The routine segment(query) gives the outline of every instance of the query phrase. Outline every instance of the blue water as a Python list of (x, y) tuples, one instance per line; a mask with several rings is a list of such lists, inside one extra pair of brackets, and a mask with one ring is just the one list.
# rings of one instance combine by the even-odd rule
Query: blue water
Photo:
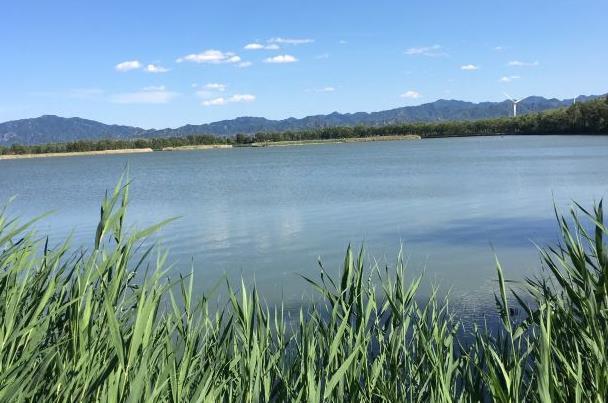
[(495, 281), (494, 253), (501, 261), (507, 277), (516, 281), (539, 272), (540, 263), (534, 242), (542, 245), (556, 241), (553, 202), (564, 212), (574, 199), (588, 206), (608, 194), (608, 136), (512, 136), (277, 147), (0, 161), (0, 201), (16, 196), (9, 213), (29, 218), (52, 209), (54, 213), (36, 226), (40, 232), (51, 236), (51, 244), (72, 233), (75, 245), (91, 246), (104, 190), (113, 188), (128, 163), (132, 184), (129, 223), (142, 227), (170, 217), (180, 217), (161, 231), (161, 247), (168, 249), (174, 272), (194, 271), (198, 290), (204, 291), (226, 276), (232, 282), (243, 276), (247, 282), (255, 282), (266, 300), (296, 302), (308, 298), (311, 292), (298, 275), (316, 276), (318, 257), (330, 271), (338, 268), (349, 241), (357, 248), (364, 244), (368, 257), (381, 265), (393, 264), (402, 245), (405, 250), (412, 273), (426, 272), (426, 292), (433, 283), (450, 292), (454, 301), (468, 314), (475, 315), (491, 304)]

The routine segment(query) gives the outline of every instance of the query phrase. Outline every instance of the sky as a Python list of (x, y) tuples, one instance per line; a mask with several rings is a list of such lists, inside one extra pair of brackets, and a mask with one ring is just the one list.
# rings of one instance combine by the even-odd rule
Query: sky
[(439, 99), (457, 99), (475, 102), (504, 100), (506, 93), (515, 98), (533, 95), (568, 99), (580, 94), (602, 94), (608, 92), (608, 31), (606, 27), (608, 0), (416, 1), (318, 1), (128, 1), (46, 1), (4, 0), (0, 6), (0, 122), (49, 114), (157, 129), (223, 120), (243, 116), (260, 116), (275, 119), (341, 112), (375, 111), (430, 102)]

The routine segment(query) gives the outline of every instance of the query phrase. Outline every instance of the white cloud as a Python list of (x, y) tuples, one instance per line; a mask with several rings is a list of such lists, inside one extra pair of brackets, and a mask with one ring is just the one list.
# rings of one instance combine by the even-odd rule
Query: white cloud
[(509, 76), (504, 76), (499, 79), (499, 81), (505, 83), (512, 82), (512, 81), (520, 78), (521, 77), (516, 75), (513, 75)]
[(399, 96), (402, 98), (405, 98), (416, 99), (421, 97), (421, 94), (418, 92), (413, 90), (409, 90)]
[(474, 71), (479, 70), (479, 66), (477, 66), (472, 64), (466, 64), (468, 65), (463, 65), (459, 68), (462, 70), (467, 71)]
[(200, 89), (196, 91), (196, 95), (200, 98), (204, 99), (208, 99), (218, 97), (219, 93), (223, 92), (229, 87), (225, 84), (219, 83), (209, 83), (204, 85)]
[(226, 87), (228, 87), (224, 84), (218, 83), (209, 83), (205, 85), (205, 87), (206, 89), (214, 91), (218, 91), (222, 92), (225, 91)]
[(287, 38), (275, 37), (277, 38), (272, 38), (268, 40), (268, 43), (281, 44), (296, 45), (313, 43), (315, 39), (305, 38)]
[(266, 45), (256, 42), (252, 43), (250, 43), (244, 46), (244, 49), (249, 50), (276, 50), (280, 49), (279, 45), (275, 43), (266, 44)]
[(531, 67), (538, 66), (540, 63), (538, 61), (530, 62), (526, 62), (518, 60), (514, 60), (509, 62), (508, 61), (508, 66), (523, 67)]
[(166, 104), (176, 97), (178, 93), (169, 91), (163, 86), (154, 86), (150, 87), (146, 87), (139, 91), (115, 94), (110, 98), (111, 102), (121, 104)]
[(202, 103), (203, 106), (215, 106), (227, 104), (225, 98), (221, 97), (217, 97), (219, 98), (216, 98), (204, 101)]
[(329, 53), (323, 53), (318, 55), (317, 56), (316, 54), (315, 59), (320, 60), (328, 59), (330, 57)]
[(148, 64), (144, 66), (139, 60), (132, 60), (126, 61), (120, 63), (115, 66), (115, 69), (120, 72), (124, 72), (143, 69), (143, 71), (150, 73), (164, 73), (169, 71), (169, 69), (158, 65), (152, 64)]
[(128, 71), (140, 69), (142, 66), (141, 62), (137, 60), (132, 60), (128, 61), (125, 61), (120, 63), (115, 66), (115, 69), (120, 72), (126, 72)]
[(279, 64), (286, 63), (291, 63), (296, 62), (299, 60), (298, 59), (291, 55), (284, 54), (286, 55), (279, 55), (272, 57), (271, 57), (264, 59), (265, 64), (266, 63), (275, 63)]
[(325, 87), (310, 89), (306, 90), (306, 92), (311, 92), (324, 93), (335, 92), (335, 87), (331, 86), (327, 86)]
[(242, 102), (247, 103), (255, 101), (256, 97), (254, 95), (248, 94), (236, 94), (234, 95), (227, 100), (230, 102)]
[(158, 65), (152, 64), (148, 64), (144, 69), (146, 72), (151, 73), (164, 73), (169, 71), (169, 69)]
[(256, 97), (250, 94), (235, 94), (227, 98), (219, 97), (203, 101), (202, 104), (204, 106), (218, 106), (225, 105), (229, 103), (249, 103), (255, 101)]
[(348, 41), (344, 40), (340, 40), (339, 39), (338, 44), (343, 45), (348, 44)]
[(239, 69), (240, 68), (245, 68), (250, 67), (253, 63), (249, 61), (244, 61), (238, 64)]
[(504, 50), (504, 47), (502, 46), (497, 46), (493, 49), (496, 51), (500, 51)]
[(183, 57), (177, 59), (177, 62), (180, 63), (185, 61), (197, 63), (221, 64), (226, 63), (237, 63), (241, 62), (241, 58), (233, 52), (223, 52), (218, 50), (210, 49), (212, 50), (207, 50), (200, 53), (192, 54), (187, 55)]
[(263, 45), (259, 43), (250, 43), (246, 45), (245, 44), (244, 49), (249, 50), (259, 50), (264, 49), (264, 45)]
[(163, 85), (158, 85), (160, 86), (148, 86), (143, 88), (144, 91), (165, 91), (166, 89), (167, 88)]
[(431, 57), (447, 56), (447, 54), (442, 51), (442, 47), (436, 44), (431, 46), (421, 47), (413, 47), (406, 50), (405, 53), (407, 55), (414, 56), (421, 55)]

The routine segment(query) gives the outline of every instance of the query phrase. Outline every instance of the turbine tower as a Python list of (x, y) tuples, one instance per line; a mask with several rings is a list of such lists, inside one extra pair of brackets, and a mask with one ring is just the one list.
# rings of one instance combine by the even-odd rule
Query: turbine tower
[(516, 117), (517, 115), (517, 104), (526, 98), (521, 98), (517, 100), (511, 97), (511, 96), (506, 93), (505, 92), (505, 96), (512, 102), (513, 106), (513, 117)]

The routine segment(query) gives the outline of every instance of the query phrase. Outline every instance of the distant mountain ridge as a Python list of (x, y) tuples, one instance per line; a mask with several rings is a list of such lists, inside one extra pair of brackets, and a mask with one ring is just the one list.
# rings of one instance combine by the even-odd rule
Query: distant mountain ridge
[(145, 134), (146, 130), (140, 128), (120, 125), (108, 125), (92, 120), (77, 118), (65, 118), (52, 115), (44, 115), (37, 118), (24, 119), (0, 123), (0, 145), (7, 145), (16, 144), (27, 145), (69, 142), (87, 139), (133, 138)]
[[(198, 125), (186, 125), (175, 129), (169, 128), (158, 130), (119, 125), (109, 125), (92, 120), (77, 118), (65, 118), (52, 115), (46, 115), (36, 118), (18, 120), (0, 123), (0, 145), (7, 146), (14, 144), (30, 145), (88, 140), (182, 136), (197, 134), (210, 134), (220, 136), (231, 136), (239, 133), (246, 134), (253, 134), (257, 132), (290, 131), (313, 129), (324, 127), (366, 125), (373, 126), (411, 122), (436, 122), (456, 120), (475, 120), (510, 116), (512, 110), (511, 101), (474, 103), (463, 101), (442, 99), (429, 103), (376, 112), (340, 113), (336, 112), (326, 115), (317, 115), (300, 118), (291, 118), (280, 120), (271, 120), (259, 117), (244, 117)], [(573, 99), (548, 99), (537, 96), (530, 96), (519, 103), (517, 111), (521, 114), (531, 113), (568, 106), (573, 103)], [(582, 102), (600, 97), (595, 95), (583, 96), (575, 98)]]

